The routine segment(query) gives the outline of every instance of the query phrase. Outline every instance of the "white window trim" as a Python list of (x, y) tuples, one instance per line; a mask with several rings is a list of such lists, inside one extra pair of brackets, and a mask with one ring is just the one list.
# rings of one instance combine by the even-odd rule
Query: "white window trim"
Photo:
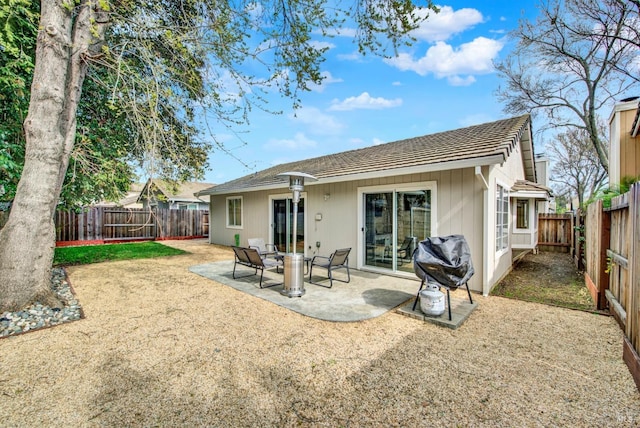
[[(428, 181), (426, 182), (416, 182), (400, 184), (395, 184), (371, 186), (365, 186), (357, 188), (358, 199), (357, 203), (358, 221), (357, 231), (361, 231), (364, 227), (364, 207), (363, 196), (365, 193), (400, 192), (405, 192), (427, 190), (431, 191), (431, 220), (432, 218), (431, 230), (432, 236), (438, 236), (437, 193), (437, 181)], [(365, 267), (364, 260), (364, 250), (359, 250), (357, 253), (357, 269), (371, 271), (377, 271), (370, 267)], [(358, 239), (357, 241), (358, 249), (364, 249), (364, 237), (362, 233), (358, 233)], [(415, 274), (410, 275), (397, 271), (392, 274), (400, 276), (411, 276), (415, 277)], [(393, 239), (397, 239), (395, 230), (393, 230)], [(387, 274), (391, 271), (385, 270)]]
[[(239, 195), (237, 196), (232, 196), (226, 197), (225, 205), (226, 219), (226, 228), (231, 229), (243, 229), (244, 223), (244, 205), (243, 196)], [(240, 198), (241, 204), (240, 221), (240, 225), (231, 225), (229, 215), (229, 200), (236, 200)]]
[[(505, 192), (504, 196), (507, 200), (507, 209), (511, 211), (511, 202), (509, 198), (509, 187), (503, 183), (497, 180), (496, 183), (493, 200), (494, 207), (496, 207), (494, 214), (494, 235), (493, 246), (497, 256), (496, 259), (497, 260), (504, 254), (509, 250), (511, 241), (510, 236), (510, 226), (511, 225), (507, 224), (507, 240), (505, 248), (497, 249), (498, 232), (499, 226), (497, 220), (498, 211), (497, 208), (497, 199), (498, 187), (501, 187)], [(510, 212), (507, 212), (507, 221), (509, 222), (511, 218)]]
[[(514, 197), (514, 211), (513, 216), (514, 231), (521, 232), (532, 232), (532, 223), (533, 219), (532, 214), (532, 208), (535, 204), (535, 202), (529, 198), (518, 197)], [(528, 228), (518, 228), (517, 215), (518, 200), (526, 200), (528, 209), (527, 210), (527, 218)]]

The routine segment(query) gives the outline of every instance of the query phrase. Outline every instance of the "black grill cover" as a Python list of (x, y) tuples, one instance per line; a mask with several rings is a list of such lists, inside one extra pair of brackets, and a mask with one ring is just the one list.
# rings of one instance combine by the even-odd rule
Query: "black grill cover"
[(435, 282), (450, 289), (454, 289), (466, 283), (474, 273), (474, 270), (469, 247), (463, 235), (451, 235), (443, 237), (431, 237), (419, 242), (418, 246), (414, 254), (414, 271), (419, 278), (424, 279), (428, 282)]

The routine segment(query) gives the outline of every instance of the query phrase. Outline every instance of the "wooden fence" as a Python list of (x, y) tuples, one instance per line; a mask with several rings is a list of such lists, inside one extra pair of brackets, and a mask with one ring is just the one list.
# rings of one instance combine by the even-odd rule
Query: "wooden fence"
[(56, 229), (56, 238), (57, 242), (80, 241), (113, 241), (165, 239), (195, 237), (204, 237), (209, 235), (209, 211), (156, 209), (151, 210), (102, 207), (93, 207), (79, 213), (71, 211), (57, 211), (55, 219)]
[(640, 346), (640, 183), (636, 183), (628, 193), (613, 199), (610, 208), (604, 209), (601, 200), (588, 206), (585, 226), (586, 262), (585, 280), (599, 308), (604, 308), (608, 305), (609, 309), (625, 333), (623, 348), (623, 358), (630, 370), (639, 389), (640, 389), (640, 358), (638, 354)]
[(573, 246), (573, 224), (574, 216), (571, 214), (557, 214), (541, 213), (538, 217), (538, 246), (541, 251), (561, 252), (566, 253), (570, 252)]
[[(151, 210), (104, 207), (91, 207), (80, 212), (70, 211), (56, 211), (54, 219), (56, 232), (56, 241), (61, 245), (81, 241), (92, 241), (96, 243), (133, 240), (155, 240), (206, 237), (209, 233), (209, 211), (158, 209)], [(0, 217), (2, 228), (8, 214)]]

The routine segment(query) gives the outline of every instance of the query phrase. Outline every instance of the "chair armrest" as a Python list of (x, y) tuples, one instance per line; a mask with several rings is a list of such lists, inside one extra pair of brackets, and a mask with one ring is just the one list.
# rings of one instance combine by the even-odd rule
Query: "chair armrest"
[(314, 264), (315, 260), (318, 259), (322, 259), (327, 261), (327, 262), (331, 259), (328, 257), (316, 255), (311, 260), (311, 264)]
[(266, 244), (266, 249), (268, 254), (278, 254), (279, 251), (276, 245), (274, 244)]

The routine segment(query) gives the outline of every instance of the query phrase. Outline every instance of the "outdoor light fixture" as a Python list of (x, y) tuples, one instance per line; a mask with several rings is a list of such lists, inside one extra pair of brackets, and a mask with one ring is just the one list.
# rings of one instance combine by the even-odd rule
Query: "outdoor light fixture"
[(303, 192), (305, 179), (316, 182), (317, 178), (309, 174), (301, 172), (287, 172), (276, 175), (289, 178), (289, 188), (292, 192), (293, 210), (293, 222), (292, 233), (293, 237), (292, 246), (292, 253), (284, 255), (284, 287), (281, 294), (291, 297), (300, 297), (305, 293), (304, 286), (303, 264), (304, 258), (304, 254), (296, 254), (298, 204), (300, 200), (300, 193)]

